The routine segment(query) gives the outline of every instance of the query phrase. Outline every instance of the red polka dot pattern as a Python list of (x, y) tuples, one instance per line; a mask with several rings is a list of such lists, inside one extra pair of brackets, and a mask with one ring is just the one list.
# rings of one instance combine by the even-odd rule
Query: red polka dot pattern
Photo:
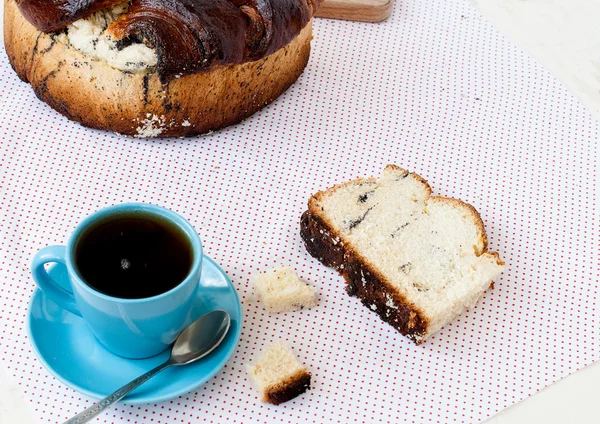
[[(224, 267), (239, 291), (245, 312), (242, 339), (227, 367), (198, 391), (157, 405), (120, 405), (95, 421), (99, 423), (145, 423), (341, 422), (476, 423), (600, 358), (599, 317), (598, 124), (552, 75), (496, 32), (466, 1), (404, 0), (396, 4), (392, 19), (382, 24), (316, 20), (313, 57), (300, 80), (274, 104), (239, 125), (200, 139), (150, 141), (125, 139), (117, 135), (85, 129), (61, 117), (35, 97), (30, 88), (13, 74), (3, 52), (0, 56), (0, 211), (0, 364), (16, 379), (42, 423), (61, 422), (92, 402), (51, 377), (32, 352), (26, 333), (27, 303), (34, 288), (28, 269), (32, 255), (43, 245), (63, 243), (78, 221), (100, 207), (126, 201), (152, 202), (168, 207), (188, 217), (202, 236), (207, 253)], [(310, 193), (359, 176), (377, 175), (387, 162), (414, 170), (432, 183), (435, 193), (458, 197), (474, 205), (483, 215), (492, 249), (498, 251), (509, 266), (480, 304), (441, 330), (424, 345), (416, 347), (343, 292), (342, 278), (307, 255), (299, 237), (299, 219)], [(313, 389), (303, 396), (278, 407), (261, 404), (243, 369), (266, 344), (280, 338), (287, 340), (313, 374)], [(251, 296), (250, 275), (278, 264), (290, 264), (320, 290), (320, 304), (312, 310), (269, 316)]]

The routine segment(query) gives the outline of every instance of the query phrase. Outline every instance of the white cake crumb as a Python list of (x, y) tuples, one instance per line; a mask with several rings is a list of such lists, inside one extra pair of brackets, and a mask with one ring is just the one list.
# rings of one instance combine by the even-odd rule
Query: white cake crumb
[(386, 306), (389, 308), (398, 309), (398, 306), (394, 304), (393, 298), (388, 294), (387, 297)]
[(137, 135), (134, 137), (143, 138), (152, 138), (158, 136), (164, 132), (165, 122), (165, 117), (156, 115), (147, 114), (148, 118), (140, 121), (141, 126), (136, 127)]
[(191, 125), (190, 121), (186, 119), (186, 120), (183, 121), (181, 125), (181, 126), (186, 127), (192, 126)]
[(317, 290), (298, 277), (297, 273), (290, 266), (284, 266), (253, 276), (255, 292), (261, 302), (266, 310), (273, 313), (282, 312), (288, 312), (311, 308), (315, 306), (317, 302)]

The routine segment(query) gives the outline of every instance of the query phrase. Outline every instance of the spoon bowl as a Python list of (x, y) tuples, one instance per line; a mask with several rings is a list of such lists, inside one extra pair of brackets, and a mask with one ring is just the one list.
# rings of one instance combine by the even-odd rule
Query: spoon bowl
[(200, 317), (186, 328), (177, 338), (172, 348), (169, 361), (174, 365), (183, 365), (191, 363), (202, 358), (212, 352), (220, 344), (227, 334), (231, 324), (230, 314), (223, 310), (216, 310)]

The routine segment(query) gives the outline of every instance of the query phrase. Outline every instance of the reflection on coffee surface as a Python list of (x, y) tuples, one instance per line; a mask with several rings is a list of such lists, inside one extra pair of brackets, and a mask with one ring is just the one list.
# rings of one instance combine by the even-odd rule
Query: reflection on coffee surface
[(116, 215), (100, 222), (86, 231), (78, 240), (75, 250), (75, 261), (76, 267), (83, 280), (94, 289), (109, 296), (131, 299), (151, 297), (169, 291), (183, 281), (190, 271), (193, 259), (192, 247), (186, 234), (179, 227), (159, 216), (137, 213)]

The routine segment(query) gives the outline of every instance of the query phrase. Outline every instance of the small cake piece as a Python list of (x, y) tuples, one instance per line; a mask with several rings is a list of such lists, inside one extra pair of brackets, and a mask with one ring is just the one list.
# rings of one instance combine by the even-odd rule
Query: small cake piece
[(265, 273), (259, 273), (253, 277), (254, 282), (255, 292), (266, 310), (272, 313), (296, 311), (302, 309), (309, 309), (316, 305), (317, 299), (317, 290), (298, 277), (297, 273), (290, 266), (282, 266), (284, 267), (275, 268)]
[(333, 267), (345, 277), (348, 294), (359, 297), (363, 304), (400, 332), (419, 344), (467, 309), (475, 305), (505, 267), (497, 253), (488, 251), (486, 234), (479, 214), (472, 206), (460, 200), (438, 196), (431, 196), (431, 188), (422, 177), (394, 165), (388, 165), (379, 178), (360, 179), (339, 185), (314, 195), (308, 200), (308, 209), (301, 218), (301, 236), (309, 253), (327, 266)]
[(277, 341), (271, 345), (261, 353), (257, 361), (247, 367), (247, 371), (251, 381), (261, 394), (262, 396), (261, 400), (276, 405), (290, 400), (310, 389), (311, 375), (298, 360), (289, 347), (282, 341)]

